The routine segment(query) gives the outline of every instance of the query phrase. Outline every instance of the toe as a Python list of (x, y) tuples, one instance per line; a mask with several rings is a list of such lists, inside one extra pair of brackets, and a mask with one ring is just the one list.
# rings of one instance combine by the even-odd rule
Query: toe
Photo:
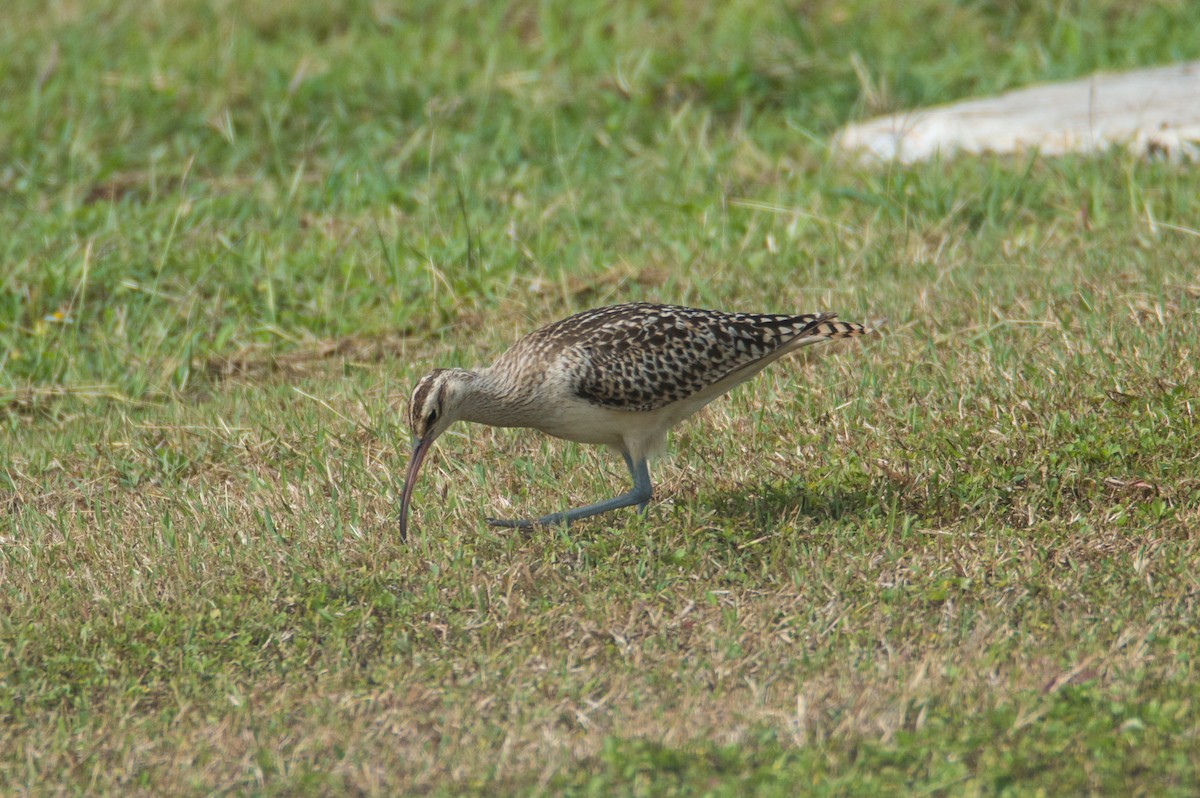
[(498, 527), (509, 528), (519, 528), (524, 529), (533, 527), (533, 522), (526, 520), (516, 520), (487, 518), (486, 521), (489, 525)]

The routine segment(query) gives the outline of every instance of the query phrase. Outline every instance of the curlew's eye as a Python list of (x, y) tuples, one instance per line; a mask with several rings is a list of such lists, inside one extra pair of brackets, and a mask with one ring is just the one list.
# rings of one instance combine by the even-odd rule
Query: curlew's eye
[(429, 413), (426, 420), (428, 425), (431, 425), (435, 423), (438, 417), (439, 413), (437, 408), (433, 408)]

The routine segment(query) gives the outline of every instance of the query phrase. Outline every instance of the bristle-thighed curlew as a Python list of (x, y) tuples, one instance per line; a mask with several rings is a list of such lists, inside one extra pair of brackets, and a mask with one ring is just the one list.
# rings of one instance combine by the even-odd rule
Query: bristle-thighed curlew
[(408, 512), (416, 476), (434, 440), (456, 421), (468, 421), (503, 427), (529, 427), (566, 440), (610, 446), (621, 454), (634, 481), (631, 490), (613, 498), (531, 520), (488, 520), (493, 525), (513, 527), (566, 523), (634, 504), (644, 511), (652, 494), (647, 458), (662, 449), (667, 431), (775, 360), (808, 345), (867, 333), (862, 325), (837, 321), (832, 313), (793, 315), (734, 313), (646, 303), (632, 303), (590, 310), (563, 319), (526, 335), (488, 367), (473, 370), (440, 368), (422, 377), (413, 392), (407, 413), (415, 444), (401, 495), (400, 534), (406, 537)]

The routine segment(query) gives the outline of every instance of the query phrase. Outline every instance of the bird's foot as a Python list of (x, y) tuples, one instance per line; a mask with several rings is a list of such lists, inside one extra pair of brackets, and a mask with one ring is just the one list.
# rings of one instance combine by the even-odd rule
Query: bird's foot
[(524, 519), (503, 519), (487, 518), (486, 523), (490, 526), (507, 528), (528, 529), (532, 528), (534, 524), (533, 521)]
[(529, 529), (562, 525), (568, 525), (576, 521), (618, 509), (636, 505), (641, 513), (645, 513), (653, 495), (645, 460), (641, 460), (630, 468), (634, 478), (634, 487), (629, 491), (616, 497), (577, 508), (528, 520), (486, 519), (489, 525), (506, 528)]
[(548, 527), (570, 521), (561, 514), (556, 514), (534, 519), (500, 519), (490, 518), (486, 519), (487, 525), (498, 527), (528, 530), (540, 527)]

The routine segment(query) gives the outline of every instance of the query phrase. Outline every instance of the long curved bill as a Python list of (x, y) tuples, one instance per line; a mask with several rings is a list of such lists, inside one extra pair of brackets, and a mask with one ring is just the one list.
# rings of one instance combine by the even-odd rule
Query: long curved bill
[(425, 457), (431, 447), (434, 439), (430, 437), (421, 439), (415, 442), (410, 462), (406, 474), (400, 502), (399, 527), (400, 540), (405, 541), (407, 537), (407, 526), (409, 509), (413, 490), (417, 475)]

